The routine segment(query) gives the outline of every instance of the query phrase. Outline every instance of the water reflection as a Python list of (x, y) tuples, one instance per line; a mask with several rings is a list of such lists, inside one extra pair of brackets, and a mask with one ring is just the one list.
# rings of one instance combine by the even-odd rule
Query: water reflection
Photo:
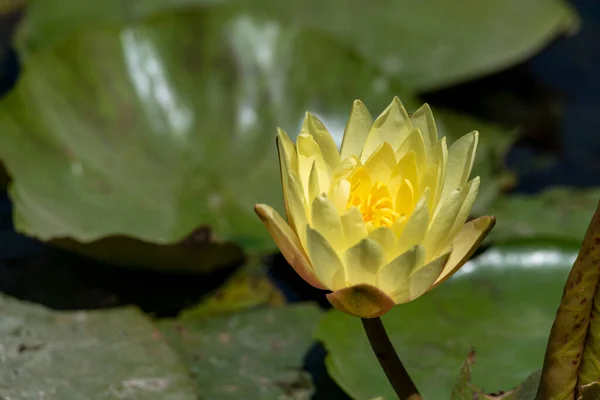
[(538, 250), (524, 249), (502, 250), (494, 249), (490, 249), (478, 257), (467, 262), (454, 276), (460, 276), (472, 273), (479, 268), (488, 268), (506, 269), (511, 268), (516, 269), (527, 268), (531, 269), (535, 268), (546, 269), (562, 269), (569, 268), (574, 262), (577, 255), (577, 251), (565, 251), (557, 249), (547, 248)]
[(121, 36), (122, 46), (128, 72), (138, 96), (145, 104), (144, 110), (156, 133), (169, 134), (176, 136), (187, 136), (194, 122), (194, 117), (191, 110), (177, 98), (177, 94), (169, 80), (162, 63), (162, 56), (157, 53), (152, 42), (144, 37), (144, 35), (134, 29), (123, 29)]

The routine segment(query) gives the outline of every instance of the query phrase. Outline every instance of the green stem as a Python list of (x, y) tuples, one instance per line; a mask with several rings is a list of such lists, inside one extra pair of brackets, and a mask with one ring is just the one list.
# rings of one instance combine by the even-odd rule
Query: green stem
[(419, 392), (397, 354), (389, 338), (380, 318), (361, 318), (363, 326), (373, 350), (378, 359), (380, 364), (393, 388), (400, 400), (423, 400)]

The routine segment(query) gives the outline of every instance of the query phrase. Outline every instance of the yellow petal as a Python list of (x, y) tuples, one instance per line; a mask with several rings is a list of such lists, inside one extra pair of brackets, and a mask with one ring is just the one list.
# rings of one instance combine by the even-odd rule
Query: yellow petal
[(456, 234), (462, 227), (465, 223), (471, 211), (477, 196), (480, 183), (480, 177), (476, 177), (466, 184), (464, 190), (465, 195), (459, 212), (450, 233), (450, 237), (453, 238)]
[(452, 243), (452, 251), (449, 259), (440, 275), (434, 283), (433, 287), (437, 286), (449, 278), (465, 264), (491, 230), (495, 224), (495, 218), (492, 216), (484, 216), (471, 221), (462, 226)]
[(330, 243), (317, 231), (307, 225), (306, 231), (308, 255), (316, 275), (320, 282), (331, 290), (337, 290), (345, 286), (345, 275), (344, 268), (340, 259)]
[(297, 234), (302, 244), (306, 246), (306, 240), (305, 231), (306, 227), (310, 221), (308, 219), (308, 211), (302, 188), (298, 179), (294, 172), (290, 171), (288, 174), (286, 181), (288, 190), (285, 196), (286, 202), (288, 209), (288, 219), (290, 222), (290, 226), (292, 226)]
[(346, 242), (346, 247), (350, 247), (355, 245), (361, 240), (367, 236), (368, 232), (364, 222), (363, 217), (359, 210), (355, 207), (351, 207), (341, 216), (341, 220), (345, 236)]
[(400, 159), (410, 152), (415, 152), (415, 159), (418, 171), (426, 171), (428, 166), (428, 159), (422, 135), (419, 130), (415, 130), (410, 133), (402, 143), (396, 152), (397, 159)]
[(447, 142), (446, 137), (442, 137), (433, 147), (432, 155), (432, 159), (430, 160), (430, 164), (435, 164), (441, 161), (445, 167), (447, 162), (448, 154)]
[(351, 188), (351, 184), (348, 180), (342, 179), (335, 184), (330, 190), (329, 197), (332, 202), (335, 206), (339, 214), (341, 215), (345, 213), (348, 206)]
[(421, 131), (428, 158), (431, 159), (431, 152), (438, 139), (438, 135), (432, 111), (428, 104), (423, 104), (411, 117), (411, 122), (414, 129), (418, 129)]
[(442, 199), (442, 203), (436, 211), (431, 222), (428, 232), (423, 243), (427, 252), (426, 259), (429, 260), (438, 255), (440, 251), (446, 247), (448, 237), (462, 204), (461, 200), (463, 198), (463, 188), (457, 188), (451, 192), (447, 198)]
[(394, 305), (394, 301), (381, 290), (373, 286), (366, 284), (362, 284), (342, 289), (326, 295), (327, 298), (334, 307), (345, 313), (362, 318), (373, 318), (381, 316), (391, 310)]
[(297, 236), (290, 227), (272, 207), (262, 204), (255, 205), (255, 211), (268, 230), (286, 260), (301, 278), (314, 287), (321, 289), (327, 289), (316, 277), (312, 267), (302, 248), (302, 246)]
[(397, 240), (392, 230), (387, 227), (383, 226), (376, 229), (369, 233), (368, 237), (376, 241), (380, 245), (384, 252), (385, 257), (384, 262), (385, 263), (389, 262), (392, 258), (396, 256), (396, 244)]
[(341, 159), (343, 160), (351, 156), (360, 157), (365, 141), (373, 123), (372, 117), (364, 104), (359, 100), (355, 100), (353, 104), (350, 116), (344, 132), (341, 148)]
[(318, 174), (316, 164), (316, 162), (313, 162), (310, 172), (308, 182), (308, 191), (307, 204), (311, 204), (316, 197), (322, 194), (321, 188), (319, 182)]
[(414, 189), (418, 189), (419, 177), (419, 173), (417, 166), (416, 155), (414, 151), (410, 151), (401, 158), (399, 160), (392, 172), (389, 184), (390, 190), (393, 193), (398, 190), (405, 180), (409, 181)]
[(446, 170), (447, 170), (446, 177), (442, 194), (442, 198), (446, 197), (453, 190), (465, 184), (469, 177), (473, 166), (478, 140), (478, 132), (474, 131), (461, 137), (452, 144), (448, 150), (448, 158)]
[(306, 113), (306, 115), (301, 132), (311, 134), (319, 147), (324, 160), (332, 171), (340, 162), (340, 155), (336, 145), (331, 135), (319, 119), (310, 113)]
[(445, 237), (441, 237), (436, 244), (437, 250), (433, 251), (441, 251), (450, 245), (456, 234), (464, 224), (467, 219), (478, 192), (479, 184), (479, 178), (476, 178), (462, 186), (462, 193), (459, 200), (460, 204), (460, 208), (449, 232)]
[(409, 276), (411, 272), (419, 267), (424, 263), (425, 251), (422, 246), (418, 245), (411, 248), (397, 257), (382, 268), (379, 273), (377, 279), (377, 286), (391, 297), (396, 303), (403, 302), (410, 297), (410, 287)]
[(343, 256), (343, 262), (346, 272), (346, 277), (347, 285), (355, 285), (364, 283), (374, 285), (376, 282), (376, 277), (379, 270), (385, 261), (385, 257), (382, 247), (374, 240), (368, 237), (363, 239), (358, 243), (347, 250)]
[(367, 159), (364, 165), (364, 168), (371, 178), (371, 182), (380, 182), (387, 183), (390, 179), (392, 171), (397, 166), (396, 157), (394, 151), (389, 143), (385, 142)]
[(408, 219), (400, 237), (399, 238), (396, 250), (398, 254), (402, 254), (415, 245), (420, 244), (423, 242), (427, 233), (429, 225), (429, 213), (430, 191), (428, 187), (422, 195), (417, 204), (412, 214)]
[(435, 281), (440, 275), (449, 258), (450, 254), (449, 251), (436, 259), (412, 272), (409, 277), (409, 296), (408, 301), (414, 300), (430, 290)]
[(360, 162), (358, 159), (352, 156), (345, 159), (341, 162), (333, 172), (331, 179), (334, 181), (342, 179), (348, 180), (354, 170), (356, 169)]
[(311, 210), (312, 220), (311, 224), (312, 228), (319, 232), (333, 247), (337, 251), (345, 250), (345, 243), (344, 234), (340, 217), (336, 208), (330, 200), (326, 196), (320, 195), (314, 199)]
[(422, 187), (430, 189), (431, 193), (430, 211), (430, 215), (432, 215), (436, 208), (437, 202), (441, 194), (441, 190), (437, 190), (443, 186), (443, 182), (439, 182), (438, 178), (442, 172), (441, 162), (436, 163), (438, 164), (430, 165), (428, 168), (426, 173), (424, 174), (420, 183)]
[(283, 171), (283, 165), (285, 165), (286, 171), (289, 169), (297, 173), (298, 165), (298, 161), (296, 151), (296, 147), (285, 131), (279, 128), (278, 127), (277, 145), (280, 163)]
[(447, 164), (448, 156), (448, 151), (445, 136), (434, 146), (433, 153), (433, 159), (436, 161), (430, 165), (437, 165), (437, 169), (434, 175), (436, 180), (435, 185), (431, 186), (431, 182), (426, 185), (432, 188), (433, 200), (432, 204), (437, 205), (440, 201), (444, 187), (444, 181), (446, 177)]
[(399, 99), (395, 97), (392, 102), (375, 121), (366, 139), (364, 148), (361, 154), (361, 161), (365, 162), (372, 153), (384, 142), (390, 143), (395, 150), (400, 144), (413, 129), (407, 112)]
[(410, 215), (413, 211), (413, 206), (416, 202), (416, 195), (415, 190), (412, 185), (410, 180), (405, 179), (400, 186), (396, 194), (395, 210), (398, 214), (403, 215)]
[(304, 190), (304, 194), (308, 199), (309, 193), (309, 184), (310, 172), (314, 163), (316, 163), (316, 168), (319, 179), (319, 183), (321, 187), (329, 187), (330, 183), (328, 168), (324, 160), (320, 149), (313, 136), (306, 134), (302, 134), (298, 136), (297, 143), (298, 169), (298, 176)]
[(280, 176), (283, 193), (285, 210), (288, 221), (293, 230), (295, 229), (293, 221), (291, 217), (287, 197), (289, 192), (288, 181), (288, 175), (289, 171), (294, 170), (294, 165), (296, 170), (297, 170), (298, 161), (295, 146), (286, 133), (282, 130), (278, 128), (278, 134), (276, 141), (280, 165)]
[(407, 216), (405, 215), (400, 215), (400, 216), (394, 223), (390, 228), (391, 230), (394, 234), (397, 239), (400, 238), (400, 237), (403, 232), (406, 225), (407, 220)]
[(349, 179), (351, 186), (351, 192), (352, 196), (357, 196), (357, 198), (366, 198), (371, 191), (373, 184), (366, 170), (362, 167), (359, 167), (355, 170), (354, 170)]

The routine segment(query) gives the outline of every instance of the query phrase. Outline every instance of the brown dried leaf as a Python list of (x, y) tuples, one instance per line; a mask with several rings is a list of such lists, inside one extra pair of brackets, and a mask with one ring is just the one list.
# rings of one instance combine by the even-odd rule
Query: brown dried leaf
[(537, 400), (573, 400), (586, 336), (592, 310), (592, 304), (600, 276), (600, 210), (599, 204), (586, 233), (578, 256), (572, 268), (566, 283), (561, 302), (550, 335), (543, 367), (540, 385), (537, 395)]

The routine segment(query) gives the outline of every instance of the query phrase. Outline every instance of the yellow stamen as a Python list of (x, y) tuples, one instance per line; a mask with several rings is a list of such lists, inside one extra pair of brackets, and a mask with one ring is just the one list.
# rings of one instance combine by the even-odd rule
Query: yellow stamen
[(369, 228), (375, 229), (382, 226), (391, 227), (398, 218), (400, 214), (394, 210), (394, 204), (391, 197), (390, 191), (387, 185), (378, 182), (367, 192), (359, 190), (352, 190), (348, 206), (355, 206), (361, 213), (365, 222)]

